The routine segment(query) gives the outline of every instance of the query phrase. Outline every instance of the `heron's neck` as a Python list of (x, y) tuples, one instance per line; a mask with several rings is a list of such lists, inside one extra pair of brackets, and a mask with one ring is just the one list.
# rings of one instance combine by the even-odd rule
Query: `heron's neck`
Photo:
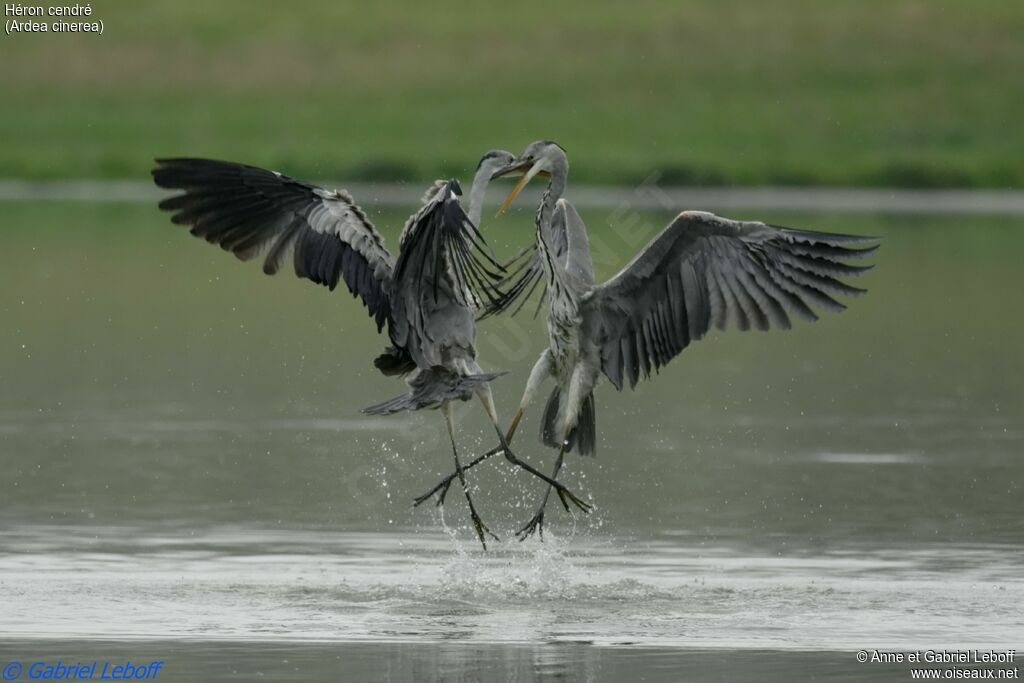
[(468, 215), (472, 223), (479, 228), (482, 215), (484, 197), (490, 181), (490, 177), (494, 170), (490, 164), (484, 163), (477, 171), (473, 180), (469, 195), (469, 208)]
[(539, 206), (536, 218), (537, 232), (536, 236), (538, 250), (547, 276), (549, 292), (549, 323), (561, 313), (573, 318), (576, 310), (556, 311), (556, 303), (566, 304), (575, 302), (567, 286), (568, 279), (564, 263), (558, 258), (553, 246), (559, 243), (553, 223), (553, 215), (556, 204), (564, 192), (566, 184), (565, 168), (559, 172), (552, 172), (550, 181)]
[(537, 220), (538, 234), (538, 239), (544, 241), (547, 246), (552, 243), (551, 223), (555, 205), (563, 195), (567, 184), (567, 168), (557, 166), (552, 172), (548, 185), (542, 197), (541, 203), (538, 208)]

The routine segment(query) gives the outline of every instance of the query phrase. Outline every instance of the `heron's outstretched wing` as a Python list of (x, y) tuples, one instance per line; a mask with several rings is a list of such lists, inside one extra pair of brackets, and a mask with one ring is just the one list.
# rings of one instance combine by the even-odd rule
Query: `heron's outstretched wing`
[(647, 245), (623, 270), (583, 299), (588, 315), (594, 316), (601, 353), (602, 371), (619, 390), (627, 379), (631, 387), (680, 353), (692, 341), (702, 338), (712, 323), (723, 330), (731, 318), (740, 330), (791, 327), (786, 309), (810, 321), (818, 319), (811, 305), (838, 311), (846, 308), (829, 294), (853, 295), (866, 291), (841, 282), (837, 277), (859, 275), (872, 267), (848, 265), (845, 260), (871, 255), (878, 247), (852, 248), (843, 245), (878, 241), (874, 238), (794, 230), (753, 222), (732, 221), (709, 213), (685, 211)]
[(381, 331), (390, 310), (389, 292), (393, 261), (380, 235), (348, 194), (342, 191), (332, 191), (267, 170), (237, 163), (200, 159), (157, 159), (157, 166), (152, 172), (156, 185), (185, 192), (160, 202), (160, 208), (174, 212), (172, 222), (191, 226), (192, 234), (217, 244), (244, 260), (253, 259), (265, 251), (263, 271), (272, 275), (291, 257), (297, 275), (334, 290), (341, 278), (353, 294), (360, 297)]

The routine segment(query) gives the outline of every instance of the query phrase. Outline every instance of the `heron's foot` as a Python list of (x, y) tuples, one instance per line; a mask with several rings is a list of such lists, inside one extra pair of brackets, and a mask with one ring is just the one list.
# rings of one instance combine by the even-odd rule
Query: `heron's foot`
[(520, 542), (524, 541), (535, 533), (538, 533), (540, 540), (543, 541), (544, 508), (541, 508), (529, 522), (516, 532), (517, 537)]
[(572, 513), (568, 502), (571, 502), (579, 508), (583, 513), (590, 513), (593, 508), (591, 505), (581, 499), (564, 486), (559, 483), (556, 487), (556, 491), (562, 504), (566, 511)]
[(506, 457), (509, 461), (540, 479), (556, 490), (563, 505), (567, 511), (571, 511), (569, 501), (587, 514), (591, 511), (592, 507), (573, 493), (565, 486), (552, 477), (544, 474), (524, 461), (515, 456), (511, 451), (506, 449), (505, 453)]
[(475, 530), (485, 552), (487, 549), (486, 540), (486, 536), (490, 537), (494, 540), (500, 542), (500, 538), (495, 535), (483, 522), (477, 513), (475, 509), (471, 508), (471, 515)]
[(441, 507), (444, 503), (445, 498), (454, 480), (459, 474), (455, 472), (444, 479), (428, 492), (418, 497), (414, 501), (414, 507), (418, 507), (436, 494), (437, 494), (436, 506)]

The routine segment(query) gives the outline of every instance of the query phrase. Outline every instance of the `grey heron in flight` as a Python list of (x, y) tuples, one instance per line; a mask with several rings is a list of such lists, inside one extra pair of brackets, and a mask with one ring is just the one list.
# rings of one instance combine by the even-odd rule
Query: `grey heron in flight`
[(476, 360), (474, 314), (484, 303), (496, 304), (503, 268), (490, 256), (477, 227), (485, 189), (493, 173), (513, 160), (509, 152), (493, 151), (481, 158), (470, 193), (470, 216), (462, 211), (458, 181), (437, 181), (424, 195), (422, 207), (408, 219), (401, 236), (397, 260), (386, 248), (382, 237), (347, 192), (327, 190), (268, 170), (236, 163), (201, 159), (159, 159), (152, 175), (157, 186), (185, 191), (161, 202), (160, 208), (174, 212), (173, 223), (189, 225), (193, 233), (247, 261), (265, 253), (263, 271), (273, 275), (291, 258), (296, 275), (333, 290), (342, 279), (353, 295), (360, 298), (380, 331), (387, 327), (390, 345), (373, 363), (385, 376), (406, 376), (409, 392), (363, 410), (376, 415), (425, 408), (441, 408), (449, 434), (456, 468), (478, 538), (486, 551), (486, 535), (497, 538), (483, 523), (472, 501), (456, 444), (451, 401), (479, 397), (498, 434), (500, 447), (511, 462), (557, 487), (562, 486), (513, 455), (499, 425), (489, 382), (504, 373), (484, 373)]
[[(569, 164), (563, 149), (551, 140), (531, 143), (516, 159), (493, 175), (523, 174), (498, 212), (504, 212), (519, 193), (537, 174), (550, 178), (536, 214), (535, 253), (514, 275), (499, 301), (488, 305), (488, 313), (502, 312), (541, 283), (548, 301), (548, 346), (533, 367), (505, 440), (510, 441), (529, 403), (545, 380), (552, 377), (556, 384), (547, 401), (541, 426), (542, 442), (558, 450), (552, 478), (557, 479), (567, 451), (593, 456), (597, 439), (593, 391), (603, 374), (619, 391), (655, 373), (694, 341), (703, 338), (712, 324), (723, 331), (731, 321), (741, 330), (791, 327), (788, 311), (811, 322), (818, 319), (811, 305), (839, 312), (846, 307), (829, 294), (856, 295), (866, 291), (846, 284), (837, 277), (861, 275), (872, 267), (846, 264), (847, 259), (867, 257), (878, 245), (856, 248), (849, 245), (877, 242), (876, 238), (789, 229), (758, 222), (736, 221), (699, 211), (683, 211), (612, 278), (598, 285), (595, 281), (586, 228), (573, 206), (564, 198)], [(536, 515), (516, 533), (521, 541), (537, 531), (543, 535), (544, 510), (551, 490), (547, 487)], [(497, 452), (496, 448), (467, 464), (471, 467)]]

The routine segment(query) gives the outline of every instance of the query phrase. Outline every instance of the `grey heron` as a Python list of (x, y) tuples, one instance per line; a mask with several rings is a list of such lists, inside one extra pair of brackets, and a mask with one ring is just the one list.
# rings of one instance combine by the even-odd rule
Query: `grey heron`
[[(541, 283), (547, 300), (548, 347), (534, 365), (505, 439), (510, 441), (526, 409), (545, 379), (554, 378), (556, 384), (545, 406), (540, 434), (544, 444), (558, 449), (552, 479), (557, 479), (567, 452), (594, 455), (596, 439), (596, 421), (593, 392), (603, 374), (618, 391), (654, 374), (695, 340), (702, 339), (712, 325), (723, 331), (731, 321), (741, 330), (791, 327), (787, 310), (811, 322), (818, 319), (811, 305), (839, 312), (846, 307), (829, 294), (856, 295), (866, 291), (846, 284), (837, 277), (861, 275), (873, 266), (854, 266), (845, 261), (870, 255), (878, 246), (852, 247), (848, 245), (876, 242), (877, 238), (797, 230), (750, 221), (736, 221), (699, 211), (682, 211), (617, 274), (600, 285), (595, 282), (586, 228), (573, 206), (563, 198), (568, 176), (568, 159), (563, 149), (552, 141), (532, 142), (513, 162), (493, 175), (523, 174), (498, 212), (504, 212), (522, 189), (538, 174), (550, 178), (535, 215), (535, 253), (515, 275), (499, 302), (489, 304), (488, 313), (502, 312)], [(539, 530), (543, 536), (544, 511), (551, 490), (547, 487), (536, 515), (516, 533), (521, 541)], [(489, 452), (468, 464), (472, 466), (495, 453)]]
[(390, 345), (373, 363), (385, 375), (407, 377), (408, 393), (364, 409), (366, 413), (383, 414), (426, 408), (439, 408), (445, 418), (457, 471), (478, 538), (486, 551), (486, 535), (498, 539), (483, 523), (472, 501), (456, 443), (451, 401), (479, 397), (498, 434), (500, 447), (511, 462), (557, 487), (558, 483), (512, 454), (500, 427), (489, 382), (504, 373), (484, 373), (476, 360), (474, 314), (485, 303), (495, 303), (503, 268), (491, 257), (471, 216), (479, 217), (484, 191), (494, 171), (511, 163), (512, 154), (495, 149), (482, 157), (470, 193), (470, 217), (464, 213), (459, 201), (461, 190), (457, 181), (437, 181), (423, 197), (423, 206), (408, 219), (402, 232), (397, 260), (386, 248), (382, 237), (347, 192), (323, 188), (254, 166), (202, 159), (159, 159), (152, 175), (157, 186), (185, 191), (162, 201), (159, 208), (174, 212), (172, 223), (189, 225), (193, 233), (247, 261), (265, 253), (262, 270), (269, 275), (277, 272), (290, 256), (296, 275), (333, 290), (342, 279), (353, 295), (360, 298), (380, 331), (387, 327)]

